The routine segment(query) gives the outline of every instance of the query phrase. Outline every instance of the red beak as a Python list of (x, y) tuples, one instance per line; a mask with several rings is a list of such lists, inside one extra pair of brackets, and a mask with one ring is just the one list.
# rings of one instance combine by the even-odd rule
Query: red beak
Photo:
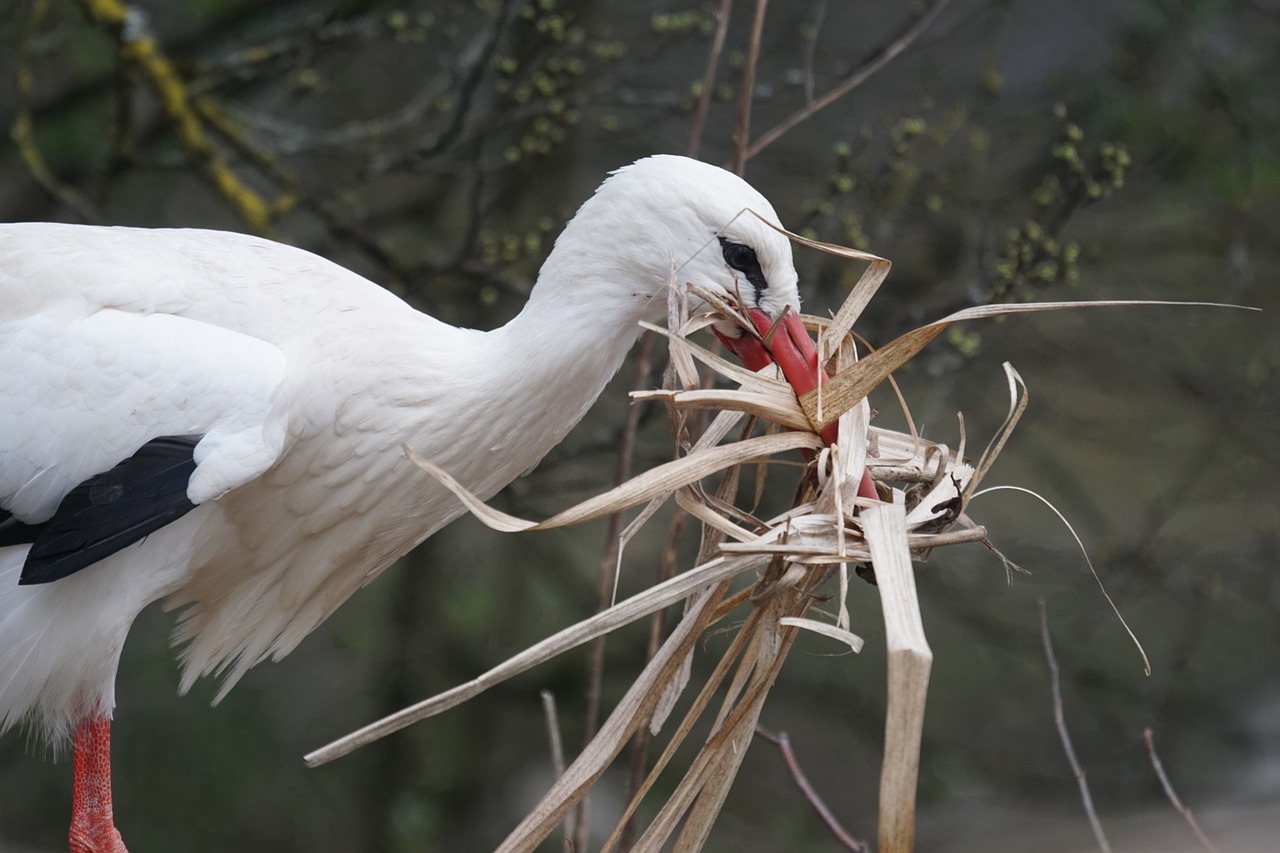
[[(816, 348), (800, 317), (791, 313), (785, 314), (780, 324), (776, 324), (766, 313), (758, 308), (750, 308), (747, 313), (759, 333), (758, 337), (745, 333), (734, 339), (716, 332), (721, 341), (751, 370), (756, 371), (771, 363), (776, 363), (798, 398), (811, 391), (828, 378), (825, 371), (819, 366)], [(829, 445), (837, 438), (837, 424), (833, 423), (822, 430), (822, 438)]]
[[(749, 370), (757, 371), (771, 363), (776, 363), (798, 398), (811, 391), (829, 378), (824, 370), (820, 367), (816, 348), (800, 317), (786, 312), (780, 324), (776, 324), (766, 313), (758, 308), (750, 308), (747, 313), (759, 333), (760, 338), (745, 332), (736, 338), (731, 338), (712, 328), (725, 346), (736, 355)], [(870, 471), (864, 470), (858, 493), (862, 497), (879, 499)], [(824, 442), (829, 445), (836, 441), (838, 434), (838, 424), (833, 422), (820, 431)]]

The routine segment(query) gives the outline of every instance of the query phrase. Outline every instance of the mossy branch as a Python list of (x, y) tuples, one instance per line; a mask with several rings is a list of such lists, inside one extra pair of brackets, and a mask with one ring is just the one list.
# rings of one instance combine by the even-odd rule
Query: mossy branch
[(10, 133), (23, 164), (34, 180), (49, 193), (86, 222), (92, 222), (98, 219), (93, 206), (80, 192), (60, 182), (49, 167), (35, 139), (35, 128), (31, 103), (34, 81), (32, 42), (48, 10), (48, 0), (33, 0), (23, 33), (19, 53), (19, 62), (16, 77), (17, 111)]
[[(120, 57), (139, 72), (155, 92), (184, 149), (193, 156), (216, 191), (232, 206), (251, 229), (259, 233), (266, 233), (275, 217), (293, 205), (292, 194), (284, 194), (270, 201), (246, 184), (215, 146), (208, 132), (209, 125), (205, 117), (215, 112), (210, 108), (202, 109), (199, 96), (192, 93), (173, 62), (166, 56), (157, 38), (145, 28), (139, 13), (118, 0), (80, 0), (80, 4), (90, 20), (110, 30), (118, 43)], [(217, 128), (225, 133), (225, 123)]]

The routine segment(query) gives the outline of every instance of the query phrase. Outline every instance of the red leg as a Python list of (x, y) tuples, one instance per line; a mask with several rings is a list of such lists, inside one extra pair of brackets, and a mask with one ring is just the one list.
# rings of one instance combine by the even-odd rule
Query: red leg
[(110, 720), (105, 718), (80, 721), (75, 730), (73, 808), (70, 836), (70, 853), (128, 853), (118, 832), (114, 827), (112, 810), (110, 764)]

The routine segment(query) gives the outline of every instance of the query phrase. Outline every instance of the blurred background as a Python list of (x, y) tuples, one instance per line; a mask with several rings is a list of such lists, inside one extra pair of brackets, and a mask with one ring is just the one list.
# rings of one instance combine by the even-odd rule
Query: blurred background
[[(746, 177), (768, 196), (789, 228), (891, 258), (894, 270), (858, 328), (876, 344), (959, 307), (996, 300), (1191, 299), (1261, 306), (1263, 313), (1195, 308), (1124, 308), (1026, 316), (953, 328), (898, 376), (917, 426), (954, 446), (962, 411), (971, 448), (983, 446), (1006, 414), (1005, 360), (1027, 380), (1031, 406), (988, 480), (1035, 489), (1068, 518), (1153, 663), (1150, 677), (1063, 524), (1035, 498), (1007, 491), (980, 498), (969, 509), (1003, 553), (1030, 573), (1012, 575), (982, 546), (948, 548), (917, 568), (926, 628), (935, 653), (920, 779), (919, 849), (931, 851), (1096, 849), (1056, 732), (1036, 605), (1043, 598), (1063, 677), (1063, 709), (1102, 821), (1120, 850), (1202, 849), (1164, 797), (1141, 735), (1150, 726), (1167, 773), (1221, 851), (1274, 851), (1280, 832), (1280, 597), (1277, 464), (1280, 163), (1280, 6), (1273, 0), (959, 0), (911, 3), (802, 0), (768, 6), (753, 87)], [(688, 152), (700, 117), (697, 157), (729, 163), (755, 3), (484, 0), (473, 2), (8, 0), (0, 23), (0, 219), (207, 227), (262, 233), (338, 260), (451, 323), (491, 329), (515, 315), (560, 227), (609, 170), (652, 152)], [(354, 598), (284, 662), (256, 667), (216, 709), (211, 679), (179, 698), (169, 615), (154, 607), (139, 620), (124, 651), (114, 732), (117, 821), (132, 851), (401, 851), (490, 849), (511, 829), (552, 780), (539, 690), (555, 692), (567, 745), (581, 743), (588, 653), (572, 652), (447, 713), (315, 771), (303, 768), (302, 754), (399, 707), (468, 679), (595, 609), (607, 524), (510, 537), (461, 519)], [(868, 640), (861, 656), (841, 656), (821, 637), (801, 638), (763, 714), (763, 726), (789, 733), (808, 778), (853, 835), (874, 839), (886, 675), (877, 590), (858, 582), (850, 595), (854, 631)], [(495, 500), (502, 509), (539, 519), (611, 485), (636, 369), (630, 363), (564, 445)], [(814, 816), (772, 745), (755, 742), (709, 850), (842, 850)], [(0, 851), (64, 851), (70, 799), (70, 762), (13, 731), (0, 740)], [(797, 257), (807, 311), (835, 310), (862, 268), (801, 248)], [(647, 624), (609, 638), (602, 698), (606, 712), (643, 665)], [(622, 595), (653, 583), (670, 516), (659, 516), (625, 552)], [(639, 471), (671, 457), (666, 417), (643, 409), (632, 464)], [(626, 767), (608, 776), (592, 813), (609, 826), (626, 794)], [(731, 9), (726, 42), (709, 88), (703, 84), (720, 8)], [(884, 387), (872, 399), (887, 427), (903, 423)], [(662, 344), (641, 385), (660, 382)], [(699, 659), (713, 659), (729, 640), (713, 636)]]

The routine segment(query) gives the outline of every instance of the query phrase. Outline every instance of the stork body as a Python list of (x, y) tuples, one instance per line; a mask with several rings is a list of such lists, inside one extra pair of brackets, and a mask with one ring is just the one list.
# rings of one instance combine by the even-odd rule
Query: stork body
[[(521, 315), (492, 332), (457, 329), (416, 311), (381, 287), (306, 251), (239, 234), (34, 224), (0, 225), (0, 621), (0, 730), (26, 719), (50, 738), (76, 735), (76, 821), (93, 825), (103, 771), (92, 766), (113, 708), (115, 672), (129, 625), (145, 606), (160, 599), (181, 610), (174, 640), (182, 645), (183, 691), (204, 673), (222, 672), (224, 694), (251, 665), (287, 654), (353, 592), (462, 511), (456, 499), (404, 458), (402, 444), (442, 466), (475, 492), (487, 497), (536, 464), (582, 416), (624, 359), (642, 320), (662, 313), (666, 286), (692, 281), (744, 298), (770, 318), (799, 305), (789, 243), (746, 209), (776, 222), (768, 201), (728, 172), (678, 157), (653, 157), (616, 172), (565, 227)], [(124, 851), (111, 824), (108, 776), (105, 824), (72, 833), (73, 849)], [(724, 245), (750, 246), (760, 276), (743, 277)]]

